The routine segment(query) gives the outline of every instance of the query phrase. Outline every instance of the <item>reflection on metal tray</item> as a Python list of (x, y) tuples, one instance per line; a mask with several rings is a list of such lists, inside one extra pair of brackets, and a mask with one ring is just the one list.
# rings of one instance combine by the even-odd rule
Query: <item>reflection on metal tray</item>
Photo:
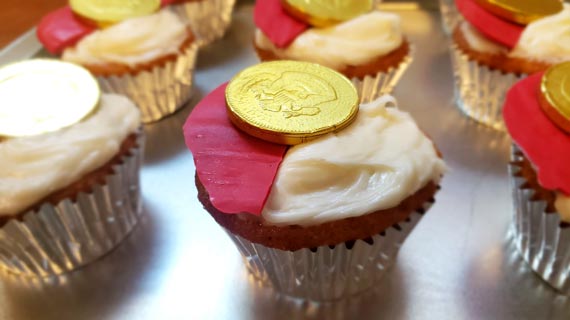
[[(223, 40), (215, 43), (200, 54), (193, 101), (180, 112), (160, 122), (146, 127), (148, 140), (142, 177), (144, 216), (142, 222), (124, 244), (103, 259), (67, 276), (44, 283), (2, 275), (0, 319), (291, 319), (295, 317), (314, 319), (564, 319), (570, 312), (570, 304), (535, 276), (516, 254), (507, 234), (511, 216), (511, 209), (506, 166), (508, 159), (509, 140), (505, 135), (480, 126), (462, 116), (452, 104), (453, 89), (449, 54), (437, 11), (403, 10), (393, 7), (403, 18), (405, 32), (416, 47), (415, 60), (395, 91), (401, 108), (410, 111), (421, 126), (439, 146), (450, 168), (435, 204), (405, 243), (395, 264), (375, 291), (355, 299), (329, 305), (301, 304), (275, 296), (271, 290), (261, 287), (248, 277), (237, 250), (223, 231), (201, 207), (196, 198), (193, 158), (182, 141), (181, 126), (194, 105), (201, 97), (242, 69), (257, 62), (251, 44), (253, 30), (251, 5), (240, 5), (236, 10), (231, 29)], [(0, 64), (36, 55), (41, 48), (30, 32), (0, 53)]]

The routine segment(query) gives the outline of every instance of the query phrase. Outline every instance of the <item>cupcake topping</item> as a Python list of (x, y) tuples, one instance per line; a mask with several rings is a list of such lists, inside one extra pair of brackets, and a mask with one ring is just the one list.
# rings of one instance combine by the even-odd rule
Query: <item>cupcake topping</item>
[(65, 50), (62, 57), (63, 60), (86, 65), (93, 64), (93, 65), (114, 63), (126, 65), (133, 67), (166, 55), (178, 53), (181, 45), (188, 38), (188, 32), (186, 27), (175, 14), (167, 10), (163, 10), (155, 14), (129, 19), (105, 29), (98, 30), (80, 40), (76, 45)]
[(307, 29), (309, 25), (295, 18), (288, 14), (281, 4), (280, 0), (257, 0), (254, 9), (254, 21), (256, 26), (262, 30), (264, 34), (268, 36), (272, 43), (279, 48), (287, 47), (293, 40)]
[(255, 44), (261, 49), (271, 51), (281, 59), (300, 60), (317, 63), (339, 71), (347, 66), (357, 66), (366, 64), (381, 56), (388, 54), (402, 45), (404, 39), (401, 27), (400, 18), (397, 14), (377, 11), (373, 11), (336, 25), (325, 28), (313, 28), (301, 33), (287, 48), (279, 48), (273, 44), (262, 29), (256, 31)]
[[(0, 136), (11, 137), (31, 136), (58, 130), (77, 123), (93, 112), (99, 103), (100, 93), (98, 83), (88, 71), (73, 64), (53, 60), (35, 59), (12, 64), (0, 68)], [(33, 93), (29, 89), (33, 87)]]
[(70, 0), (69, 3), (72, 10), (77, 14), (92, 21), (101, 26), (104, 26), (112, 24), (131, 18), (147, 15), (152, 13), (158, 10), (160, 6), (160, 0)]
[[(83, 121), (60, 130), (40, 135), (8, 139), (0, 143), (0, 209), (0, 215), (14, 215), (20, 213), (52, 193), (77, 181), (85, 175), (102, 166), (115, 156), (125, 138), (136, 131), (140, 124), (140, 111), (127, 97), (111, 94), (102, 94), (98, 108), (90, 116)], [(41, 106), (55, 106), (66, 99), (63, 91), (61, 95), (57, 97), (54, 95), (42, 96)], [(15, 100), (11, 106), (15, 108), (20, 105)], [(29, 92), (21, 92), (23, 100)], [(79, 87), (80, 83), (74, 83), (70, 85)], [(60, 82), (62, 86), (71, 84)], [(43, 78), (47, 85), (48, 80)], [(52, 75), (56, 80), (57, 76)]]
[(542, 78), (541, 85), (541, 89), (542, 99), (540, 99), (540, 104), (543, 110), (550, 119), (552, 121), (561, 129), (570, 135), (570, 62), (556, 65), (548, 69)]
[(348, 20), (372, 10), (373, 0), (338, 0), (334, 1), (326, 0), (282, 0), (282, 3), (287, 12), (298, 19), (317, 27), (321, 27), (333, 25), (340, 22)]
[(347, 126), (355, 119), (358, 108), (358, 96), (356, 90), (350, 80), (335, 71), (312, 63), (291, 61), (278, 61), (260, 64), (246, 69), (233, 78), (226, 90), (226, 97), (231, 121), (239, 128), (251, 135), (270, 142), (293, 145), (317, 138), (322, 135), (336, 130), (340, 130)]
[(521, 24), (527, 24), (533, 21), (537, 20), (546, 16), (555, 14), (562, 10), (562, 2), (559, 0), (476, 0), (477, 3), (484, 8), (494, 14), (504, 19)]

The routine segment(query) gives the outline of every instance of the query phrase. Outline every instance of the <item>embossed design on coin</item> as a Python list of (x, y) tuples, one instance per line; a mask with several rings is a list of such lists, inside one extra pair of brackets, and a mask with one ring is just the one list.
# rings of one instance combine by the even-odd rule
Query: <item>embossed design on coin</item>
[(351, 19), (368, 12), (373, 9), (373, 0), (282, 0), (282, 4), (287, 11), (294, 16), (306, 22), (316, 26), (327, 26)]
[(95, 21), (103, 25), (116, 23), (126, 19), (150, 14), (157, 11), (160, 7), (160, 0), (70, 0), (69, 3), (74, 12), (81, 16)]
[(29, 136), (57, 130), (79, 122), (91, 113), (97, 107), (100, 97), (100, 92), (98, 84), (94, 77), (86, 70), (74, 64), (55, 60), (35, 59), (12, 64), (0, 68), (0, 136), (12, 137)]
[(526, 24), (549, 15), (555, 14), (559, 12), (563, 9), (562, 1), (558, 0), (489, 0), (476, 0), (477, 3), (487, 10), (500, 17), (521, 24)]
[(542, 78), (541, 85), (541, 107), (551, 120), (555, 123), (562, 129), (569, 133), (570, 133), (570, 62), (566, 62), (552, 67), (547, 70)]
[(226, 89), (226, 97), (230, 118), (235, 125), (244, 131), (256, 137), (274, 142), (288, 144), (297, 144), (344, 127), (354, 120), (358, 107), (358, 97), (355, 89), (350, 80), (333, 70), (311, 63), (291, 61), (277, 61), (262, 64), (248, 68), (234, 77)]

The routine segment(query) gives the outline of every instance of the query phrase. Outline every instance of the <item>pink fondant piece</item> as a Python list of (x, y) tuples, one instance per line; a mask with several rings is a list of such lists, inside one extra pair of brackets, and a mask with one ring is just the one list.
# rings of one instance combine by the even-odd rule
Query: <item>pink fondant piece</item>
[(519, 82), (512, 87), (507, 94), (503, 112), (505, 123), (512, 138), (537, 169), (539, 184), (549, 190), (558, 190), (570, 196), (570, 136), (558, 128), (541, 109), (539, 98), (539, 88), (543, 72), (531, 76)]
[(161, 7), (162, 7), (174, 4), (178, 2), (183, 2), (179, 0), (161, 0)]
[(489, 12), (480, 6), (473, 0), (455, 0), (458, 10), (469, 23), (473, 25), (476, 29), (489, 38), (499, 43), (512, 49), (515, 47), (524, 29), (524, 26), (509, 22), (498, 17)]
[(46, 49), (53, 54), (59, 54), (66, 48), (73, 45), (82, 38), (95, 30), (95, 27), (87, 25), (75, 16), (69, 6), (65, 6), (50, 13), (43, 17), (37, 28), (37, 37)]
[(198, 177), (209, 193), (210, 199), (215, 208), (224, 213), (248, 213), (260, 215), (286, 150), (287, 146), (267, 142), (246, 134), (233, 126), (228, 117), (225, 96), (225, 89), (228, 84), (223, 84), (203, 99), (194, 109), (184, 125), (184, 133), (186, 144), (193, 154)]
[(280, 0), (257, 0), (254, 10), (254, 21), (256, 25), (277, 47), (282, 48), (287, 47), (292, 41), (309, 27), (309, 25), (296, 19), (288, 14), (282, 6)]

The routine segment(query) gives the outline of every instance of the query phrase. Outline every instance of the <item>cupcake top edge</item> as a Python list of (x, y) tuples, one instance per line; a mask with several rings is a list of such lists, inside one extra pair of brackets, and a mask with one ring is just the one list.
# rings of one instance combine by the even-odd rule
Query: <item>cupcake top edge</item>
[(397, 14), (377, 11), (373, 11), (329, 27), (321, 28), (310, 28), (300, 34), (285, 48), (278, 48), (260, 29), (256, 29), (255, 44), (258, 48), (272, 52), (281, 59), (302, 60), (317, 63), (338, 70), (342, 69), (348, 66), (357, 66), (366, 64), (377, 58), (388, 54), (401, 46), (404, 40), (400, 18)]
[(73, 46), (65, 49), (62, 56), (63, 60), (85, 65), (94, 65), (117, 64), (132, 66), (146, 63), (170, 54), (177, 54), (181, 46), (189, 36), (187, 27), (176, 15), (168, 10), (162, 10), (157, 13), (150, 15), (129, 19), (104, 29), (97, 30), (81, 39)]

